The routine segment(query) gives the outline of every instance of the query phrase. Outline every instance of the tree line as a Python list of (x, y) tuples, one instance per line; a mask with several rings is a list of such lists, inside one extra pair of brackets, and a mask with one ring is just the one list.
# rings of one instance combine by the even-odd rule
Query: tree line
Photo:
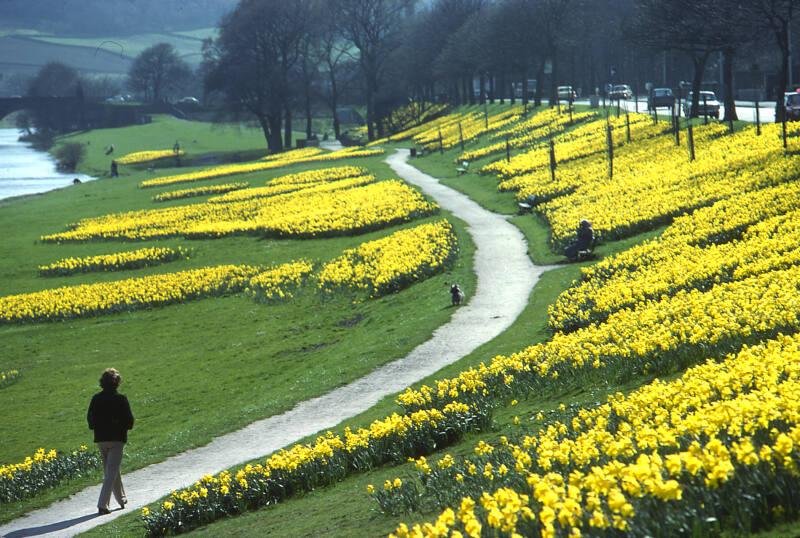
[[(335, 119), (342, 87), (355, 88), (357, 100), (365, 107), (369, 139), (382, 136), (382, 120), (393, 108), (411, 100), (424, 102), (447, 101), (456, 104), (517, 100), (537, 106), (546, 98), (555, 103), (558, 85), (569, 84), (590, 94), (610, 83), (629, 83), (641, 92), (646, 81), (664, 85), (688, 78), (694, 91), (693, 113), (697, 112), (699, 95), (712, 60), (718, 62), (722, 80), (715, 81), (724, 95), (726, 113), (735, 119), (734, 67), (758, 63), (777, 72), (770, 92), (777, 98), (778, 120), (783, 116), (782, 96), (791, 82), (791, 28), (797, 25), (796, 0), (462, 0), (419, 2), (408, 0), (241, 0), (233, 11), (221, 20), (218, 38), (205, 44), (203, 70), (207, 93), (232, 114), (253, 118), (261, 127), (271, 150), (277, 151), (289, 143), (293, 111), (304, 110), (310, 135), (312, 103), (316, 100), (327, 105)], [(672, 61), (667, 78), (667, 54)]]
[(686, 79), (693, 91), (692, 113), (697, 114), (699, 91), (711, 79), (724, 98), (726, 119), (735, 119), (735, 73), (741, 73), (742, 84), (756, 85), (754, 73), (773, 72), (769, 91), (777, 101), (777, 119), (783, 119), (782, 97), (792, 82), (792, 44), (800, 34), (796, 0), (484, 0), (241, 0), (219, 21), (217, 37), (203, 42), (203, 62), (193, 71), (170, 45), (162, 43), (145, 50), (134, 60), (126, 85), (148, 101), (157, 101), (192, 87), (202, 91), (205, 104), (224, 113), (224, 119), (252, 121), (260, 127), (271, 152), (290, 146), (295, 115), (303, 118), (307, 138), (313, 135), (312, 117), (324, 107), (333, 119), (336, 138), (341, 135), (337, 111), (342, 103), (364, 107), (369, 140), (383, 136), (387, 118), (393, 109), (410, 101), (470, 104), (508, 100), (534, 106), (557, 102), (559, 85), (571, 85), (585, 96), (612, 84), (628, 83), (641, 95), (647, 82), (675, 88)]

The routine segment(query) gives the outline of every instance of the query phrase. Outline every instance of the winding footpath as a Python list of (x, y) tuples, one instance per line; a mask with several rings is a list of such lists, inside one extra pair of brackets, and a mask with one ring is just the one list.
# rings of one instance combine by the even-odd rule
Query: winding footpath
[(417, 186), (441, 206), (468, 224), (468, 230), (477, 248), (474, 259), (477, 287), (476, 294), (454, 313), (450, 321), (437, 329), (429, 340), (420, 345), (405, 357), (378, 368), (366, 376), (317, 398), (301, 402), (288, 412), (255, 422), (238, 431), (218, 437), (205, 446), (184, 452), (159, 463), (122, 475), (129, 501), (126, 510), (117, 510), (106, 516), (97, 516), (95, 507), (100, 485), (87, 488), (69, 498), (28, 514), (0, 528), (0, 536), (12, 538), (27, 536), (74, 536), (155, 501), (174, 490), (190, 485), (206, 474), (219, 472), (230, 467), (271, 453), (314, 433), (334, 427), (343, 421), (365, 411), (385, 397), (400, 391), (461, 358), (505, 331), (522, 312), (540, 275), (551, 267), (534, 266), (527, 255), (527, 244), (521, 232), (502, 216), (485, 210), (466, 196), (440, 183), (407, 163), (408, 151), (400, 150), (388, 157), (387, 162), (401, 179)]

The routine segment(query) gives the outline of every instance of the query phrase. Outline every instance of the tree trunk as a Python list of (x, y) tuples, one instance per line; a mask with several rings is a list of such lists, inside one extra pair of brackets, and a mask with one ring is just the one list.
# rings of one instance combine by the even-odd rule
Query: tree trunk
[(312, 108), (311, 91), (310, 84), (306, 81), (304, 92), (304, 104), (306, 120), (306, 138), (311, 139), (313, 134), (312, 129)]
[(483, 105), (486, 101), (486, 82), (485, 77), (482, 72), (479, 76), (479, 104)]
[(727, 49), (723, 51), (723, 73), (724, 95), (724, 106), (725, 110), (724, 121), (734, 121), (738, 120), (734, 96), (733, 77), (734, 49)]
[(284, 148), (288, 150), (292, 148), (292, 117), (291, 106), (288, 102), (285, 106), (284, 119)]
[(789, 37), (789, 25), (788, 21), (781, 21), (780, 31), (775, 33), (781, 53), (781, 65), (778, 78), (775, 89), (776, 106), (775, 113), (776, 122), (779, 123), (783, 121), (785, 116), (784, 95), (790, 82), (789, 77), (790, 48)]
[(371, 141), (375, 140), (375, 128), (374, 124), (375, 120), (375, 90), (372, 81), (368, 81), (367, 86), (366, 104), (367, 106), (367, 122), (368, 140)]
[(544, 71), (546, 59), (542, 58), (539, 64), (537, 72), (537, 81), (534, 99), (534, 107), (538, 107), (541, 106), (541, 98), (544, 88)]
[(557, 92), (558, 82), (557, 67), (558, 69), (557, 54), (554, 49), (551, 55), (551, 65), (552, 67), (550, 85), (550, 98), (549, 107), (557, 106), (556, 105), (558, 98)]
[(333, 126), (335, 137), (338, 140), (340, 137), (340, 122), (338, 116), (337, 110), (338, 106), (338, 96), (337, 91), (335, 86), (336, 85), (332, 86), (331, 103), (331, 107), (333, 118)]
[[(270, 153), (276, 153), (281, 150), (280, 121), (278, 123), (276, 132), (275, 121), (270, 117), (262, 115), (257, 115), (258, 123), (261, 127), (261, 130), (264, 134), (264, 138), (267, 142), (267, 147)], [(278, 136), (275, 136), (277, 131)]]
[(489, 100), (490, 104), (494, 104), (496, 95), (496, 77), (494, 73), (490, 73), (488, 81), (489, 81)]
[(498, 82), (498, 89), (499, 87), (498, 95), (500, 104), (504, 104), (506, 87), (506, 81), (505, 72), (501, 71), (499, 75)]
[(692, 86), (692, 102), (690, 112), (690, 117), (697, 117), (699, 114), (700, 92), (702, 84), (706, 62), (710, 52), (705, 52), (699, 55), (694, 55), (692, 59), (694, 67), (694, 72)]
[(527, 71), (527, 67), (523, 67), (521, 71), (522, 81), (522, 100), (523, 106), (527, 108), (529, 100), (528, 96), (529, 88), (528, 75)]

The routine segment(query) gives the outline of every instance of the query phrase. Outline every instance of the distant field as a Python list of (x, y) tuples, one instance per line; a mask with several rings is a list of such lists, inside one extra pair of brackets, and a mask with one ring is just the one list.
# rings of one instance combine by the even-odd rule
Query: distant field
[(71, 37), (40, 35), (31, 36), (32, 39), (50, 44), (89, 48), (93, 51), (99, 47), (114, 54), (121, 54), (128, 57), (133, 58), (147, 48), (157, 43), (165, 42), (174, 46), (180, 56), (184, 58), (187, 62), (198, 63), (200, 58), (202, 39), (208, 36), (213, 29), (190, 31), (189, 34), (197, 33), (197, 38), (193, 35), (161, 33), (138, 34), (129, 36), (121, 37), (110, 36), (86, 38), (82, 37)]
[(102, 74), (123, 74), (128, 72), (132, 59), (145, 49), (157, 43), (166, 42), (174, 46), (182, 58), (191, 64), (198, 64), (201, 59), (202, 39), (215, 36), (216, 28), (202, 28), (198, 29), (169, 33), (151, 33), (122, 36), (78, 37), (48, 34), (26, 29), (0, 29), (0, 71), (7, 74), (16, 73), (32, 74), (49, 61), (60, 61), (71, 65), (83, 72)]
[(0, 67), (4, 72), (27, 71), (26, 67), (35, 69), (51, 61), (60, 61), (71, 65), (82, 72), (117, 74), (127, 73), (131, 63), (131, 59), (127, 57), (101, 49), (78, 46), (57, 45), (18, 35), (0, 37)]

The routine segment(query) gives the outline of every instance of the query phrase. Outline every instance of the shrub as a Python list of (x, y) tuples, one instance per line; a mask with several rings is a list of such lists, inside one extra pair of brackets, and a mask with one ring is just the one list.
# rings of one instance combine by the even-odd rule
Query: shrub
[(55, 154), (58, 164), (58, 169), (67, 172), (74, 172), (79, 164), (83, 159), (85, 155), (85, 149), (82, 144), (75, 142), (67, 142), (56, 149)]

